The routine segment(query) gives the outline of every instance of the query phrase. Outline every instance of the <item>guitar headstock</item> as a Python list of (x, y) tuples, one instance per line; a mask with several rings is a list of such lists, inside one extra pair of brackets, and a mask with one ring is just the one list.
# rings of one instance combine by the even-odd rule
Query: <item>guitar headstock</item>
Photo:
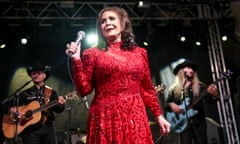
[(159, 95), (163, 93), (166, 87), (164, 84), (160, 84), (160, 85), (155, 86), (155, 88), (157, 95)]
[(220, 74), (220, 78), (223, 79), (230, 79), (233, 74), (234, 73), (230, 70), (225, 71), (227, 72), (221, 72)]
[(214, 84), (218, 84), (217, 83), (222, 80), (230, 79), (230, 78), (233, 74), (233, 72), (229, 70), (225, 71), (227, 72), (222, 72), (220, 73), (220, 77), (212, 83)]

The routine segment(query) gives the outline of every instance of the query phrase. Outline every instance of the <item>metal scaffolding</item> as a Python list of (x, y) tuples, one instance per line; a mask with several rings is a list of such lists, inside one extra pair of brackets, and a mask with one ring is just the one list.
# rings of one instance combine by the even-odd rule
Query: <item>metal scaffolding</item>
[[(220, 95), (220, 100), (217, 104), (220, 121), (221, 128), (223, 129), (224, 142), (222, 143), (227, 144), (239, 144), (239, 138), (234, 111), (232, 102), (230, 89), (229, 85), (228, 80), (225, 80), (218, 83), (218, 87)], [(229, 71), (226, 68), (222, 47), (221, 37), (218, 25), (217, 20), (209, 20), (208, 22), (209, 36), (209, 42), (208, 46), (209, 56), (212, 74), (213, 80), (217, 80), (221, 76), (221, 72), (225, 72)], [(217, 15), (219, 14), (210, 7), (206, 6), (203, 12), (207, 14), (207, 18), (212, 16)]]
[[(193, 3), (189, 4), (163, 3), (151, 3), (151, 9), (138, 9), (135, 2), (86, 2), (64, 1), (18, 1), (2, 0), (0, 3), (0, 21), (7, 21), (8, 24), (12, 26), (18, 26), (27, 21), (34, 21), (40, 26), (51, 26), (57, 22), (68, 22), (70, 26), (82, 26), (86, 25), (86, 21), (91, 21), (95, 22), (98, 13), (103, 7), (110, 6), (118, 6), (127, 10), (131, 19), (135, 25), (144, 21), (153, 21), (157, 24), (165, 20), (208, 20), (208, 37), (209, 41), (208, 46), (208, 50), (213, 81), (220, 77), (220, 72), (226, 71), (225, 61), (223, 56), (222, 45), (220, 38), (220, 34), (217, 20), (221, 17), (221, 13), (215, 8), (213, 3)], [(219, 116), (224, 135), (224, 144), (240, 144), (239, 140), (231, 96), (229, 85), (227, 80), (225, 80), (218, 84), (220, 96), (220, 100), (217, 105), (218, 105)]]
[(200, 12), (202, 8), (207, 3), (193, 3), (189, 4), (163, 3), (151, 3), (151, 8), (138, 8), (135, 2), (88, 2), (66, 1), (22, 1), (0, 0), (0, 19), (8, 21), (9, 25), (17, 26), (26, 21), (33, 21), (37, 22), (39, 26), (51, 26), (57, 22), (68, 22), (72, 26), (82, 26), (88, 21), (95, 21), (98, 13), (103, 7), (110, 6), (118, 6), (123, 8), (128, 11), (128, 13), (132, 20), (135, 24), (140, 21), (153, 21), (158, 22), (162, 20), (182, 20), (205, 19)]

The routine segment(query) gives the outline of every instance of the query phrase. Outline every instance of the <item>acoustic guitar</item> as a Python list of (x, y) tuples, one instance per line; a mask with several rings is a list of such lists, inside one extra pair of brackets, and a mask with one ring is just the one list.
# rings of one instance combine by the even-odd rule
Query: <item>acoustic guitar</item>
[[(18, 107), (19, 113), (23, 114), (19, 119), (18, 123), (16, 125), (16, 120), (11, 117), (10, 114), (7, 114), (3, 115), (2, 128), (3, 133), (6, 138), (14, 138), (17, 129), (17, 135), (21, 135), (21, 133), (23, 133), (26, 128), (32, 125), (36, 124), (41, 121), (42, 116), (41, 111), (45, 110), (54, 106), (58, 104), (58, 100), (54, 100), (43, 106), (40, 106), (39, 102), (37, 101), (33, 101), (26, 105)], [(69, 95), (64, 96), (64, 99), (67, 99), (78, 98), (78, 96), (72, 93), (68, 94)]]

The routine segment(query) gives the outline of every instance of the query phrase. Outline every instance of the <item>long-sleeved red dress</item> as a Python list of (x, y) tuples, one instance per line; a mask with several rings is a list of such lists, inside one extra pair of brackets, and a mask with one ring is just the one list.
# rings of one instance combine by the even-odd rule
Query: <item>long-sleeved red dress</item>
[(101, 50), (97, 48), (91, 48), (84, 50), (83, 55), (81, 60), (73, 60), (73, 67), (74, 81), (76, 89), (81, 96), (85, 96), (95, 89), (95, 95), (90, 107), (89, 111), (87, 131), (87, 144), (152, 144), (153, 142), (152, 135), (145, 106), (149, 107), (154, 116), (158, 116), (162, 113), (156, 93), (151, 80), (147, 53), (145, 49), (138, 47), (132, 50), (124, 50), (120, 48), (120, 43), (114, 43), (109, 46), (108, 50)]

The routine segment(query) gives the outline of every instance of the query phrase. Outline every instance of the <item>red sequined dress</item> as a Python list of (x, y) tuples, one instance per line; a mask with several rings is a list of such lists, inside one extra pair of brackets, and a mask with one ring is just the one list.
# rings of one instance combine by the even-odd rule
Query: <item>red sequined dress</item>
[(90, 48), (85, 50), (81, 60), (73, 60), (73, 66), (74, 80), (77, 91), (82, 96), (89, 94), (95, 88), (95, 95), (89, 111), (87, 131), (87, 144), (151, 144), (153, 143), (151, 131), (148, 120), (148, 117), (146, 111), (146, 107), (149, 107), (154, 116), (158, 116), (162, 113), (154, 87), (151, 80), (147, 54), (145, 49), (138, 47), (130, 51), (121, 49), (120, 46), (121, 43), (114, 43), (109, 46), (108, 51), (95, 48)]

